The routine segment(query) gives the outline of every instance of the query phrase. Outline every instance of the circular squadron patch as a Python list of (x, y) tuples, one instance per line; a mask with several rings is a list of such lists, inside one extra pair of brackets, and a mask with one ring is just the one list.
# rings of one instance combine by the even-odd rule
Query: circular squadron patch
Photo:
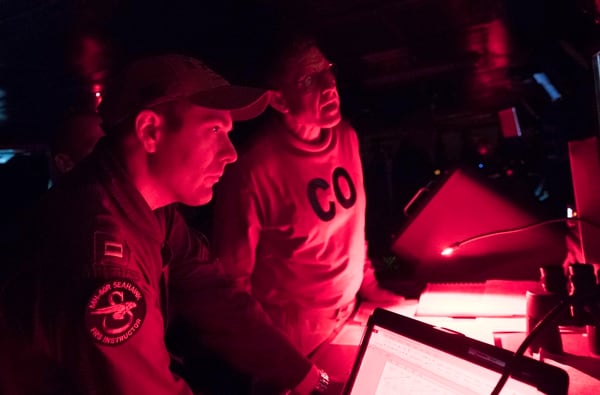
[(96, 343), (104, 345), (114, 346), (124, 343), (129, 339), (141, 328), (146, 312), (146, 305), (144, 297), (138, 286), (129, 280), (123, 279), (112, 279), (104, 283), (96, 289), (86, 305), (85, 320), (86, 329)]

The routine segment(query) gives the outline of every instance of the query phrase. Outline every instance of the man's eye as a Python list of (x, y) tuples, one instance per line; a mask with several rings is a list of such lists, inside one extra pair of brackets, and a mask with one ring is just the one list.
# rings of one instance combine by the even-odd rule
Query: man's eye
[(214, 133), (218, 133), (220, 131), (220, 127), (219, 126), (216, 126), (212, 127), (211, 131)]
[(315, 76), (316, 75), (310, 75), (304, 79), (304, 86), (307, 88), (311, 88), (313, 84)]
[(311, 87), (312, 89), (314, 76), (315, 75), (311, 74), (299, 80), (297, 83), (299, 87), (300, 88), (306, 90), (310, 90)]

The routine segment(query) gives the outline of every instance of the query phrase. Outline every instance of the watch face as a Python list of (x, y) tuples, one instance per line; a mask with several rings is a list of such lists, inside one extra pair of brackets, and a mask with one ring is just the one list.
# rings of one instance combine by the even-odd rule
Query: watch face
[(319, 393), (323, 393), (327, 390), (329, 383), (329, 377), (327, 373), (321, 369), (320, 373), (319, 380), (316, 387), (315, 388), (315, 392)]

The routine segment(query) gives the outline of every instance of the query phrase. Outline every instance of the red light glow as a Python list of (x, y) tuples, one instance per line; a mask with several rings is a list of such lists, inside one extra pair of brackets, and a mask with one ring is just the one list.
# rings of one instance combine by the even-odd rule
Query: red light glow
[(100, 104), (102, 100), (102, 92), (103, 88), (102, 84), (98, 83), (94, 83), (93, 85), (92, 83), (92, 92), (94, 95), (94, 102), (95, 110), (97, 111)]
[(441, 253), (442, 256), (449, 256), (453, 254), (454, 250), (454, 248), (450, 247), (446, 247), (448, 248), (444, 248)]

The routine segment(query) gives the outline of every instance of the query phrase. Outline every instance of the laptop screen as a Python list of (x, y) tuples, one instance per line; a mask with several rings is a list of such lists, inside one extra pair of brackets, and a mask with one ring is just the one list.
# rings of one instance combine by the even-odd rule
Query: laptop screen
[[(345, 392), (349, 395), (435, 394), (478, 395), (489, 395), (500, 378), (501, 372), (507, 361), (512, 357), (512, 353), (455, 333), (451, 333), (418, 321), (383, 310), (377, 310), (366, 330), (356, 362)], [(516, 378), (510, 378), (500, 394), (524, 395), (533, 394), (566, 394), (568, 379), (565, 372), (555, 367), (527, 358), (523, 358), (517, 369)], [(548, 383), (549, 377), (556, 377), (554, 383)], [(390, 319), (401, 326), (395, 328)], [(382, 317), (383, 323), (375, 322)]]

